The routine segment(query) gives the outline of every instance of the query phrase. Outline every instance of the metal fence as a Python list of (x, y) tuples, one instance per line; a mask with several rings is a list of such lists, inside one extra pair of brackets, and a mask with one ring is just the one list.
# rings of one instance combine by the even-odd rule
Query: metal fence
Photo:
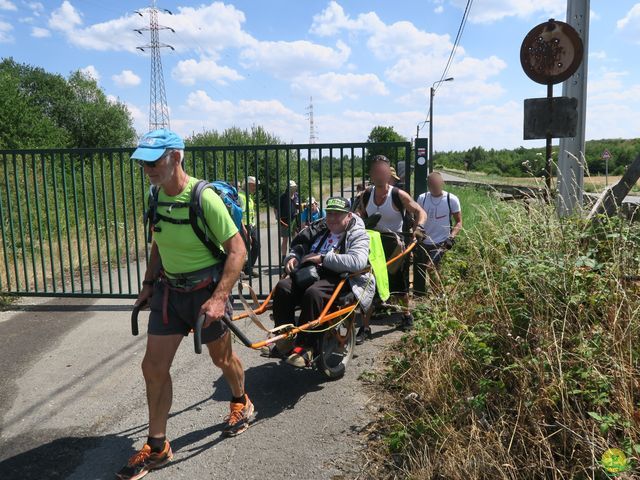
[[(145, 269), (149, 251), (143, 223), (144, 206), (148, 190), (148, 183), (142, 171), (130, 157), (132, 149), (110, 149), (0, 150), (0, 262), (0, 293), (25, 296), (104, 297), (131, 298), (137, 295)], [(243, 188), (249, 175), (255, 176), (261, 184), (256, 195), (257, 229), (262, 244), (257, 264), (258, 275), (249, 280), (259, 296), (266, 296), (281, 274), (280, 260), (282, 256), (274, 207), (290, 180), (297, 182), (301, 201), (314, 196), (322, 206), (329, 195), (352, 197), (358, 183), (366, 181), (367, 160), (374, 154), (385, 153), (394, 164), (410, 159), (411, 147), (408, 142), (379, 144), (367, 143), (340, 144), (262, 145), (223, 147), (188, 147), (185, 151), (185, 168), (190, 175), (211, 180), (224, 180)]]

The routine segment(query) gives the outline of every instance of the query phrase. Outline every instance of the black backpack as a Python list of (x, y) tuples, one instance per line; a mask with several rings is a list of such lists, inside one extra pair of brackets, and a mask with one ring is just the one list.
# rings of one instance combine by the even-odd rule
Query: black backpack
[[(210, 228), (207, 223), (202, 206), (202, 194), (205, 189), (212, 188), (222, 199), (237, 227), (237, 212), (231, 211), (230, 206), (233, 201), (238, 205), (241, 217), (242, 209), (237, 198), (237, 192), (234, 200), (232, 193), (236, 189), (225, 182), (210, 182), (201, 179), (194, 185), (189, 202), (158, 202), (159, 187), (155, 186), (150, 187), (148, 199), (148, 207), (144, 217), (145, 225), (149, 227), (147, 241), (151, 244), (153, 231), (161, 231), (158, 225), (162, 220), (173, 224), (190, 225), (198, 238), (209, 250), (214, 257), (223, 261), (226, 259), (226, 254), (209, 236)], [(189, 219), (176, 219), (160, 214), (158, 207), (181, 208), (189, 208)], [(247, 241), (240, 224), (239, 231), (246, 245)], [(198, 223), (199, 219), (204, 227), (204, 231)], [(217, 187), (217, 183), (224, 183), (224, 185)]]

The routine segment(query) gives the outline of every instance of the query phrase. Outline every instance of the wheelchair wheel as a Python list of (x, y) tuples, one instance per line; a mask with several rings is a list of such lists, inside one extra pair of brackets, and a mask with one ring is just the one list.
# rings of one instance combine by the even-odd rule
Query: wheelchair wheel
[(323, 333), (319, 341), (320, 346), (317, 361), (317, 365), (321, 372), (327, 377), (331, 379), (336, 379), (340, 378), (344, 375), (346, 368), (352, 357), (355, 344), (355, 324), (353, 316), (335, 327)]

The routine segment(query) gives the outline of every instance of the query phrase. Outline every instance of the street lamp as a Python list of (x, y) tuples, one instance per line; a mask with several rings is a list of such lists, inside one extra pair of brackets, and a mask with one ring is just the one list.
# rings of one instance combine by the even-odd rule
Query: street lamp
[(433, 155), (433, 101), (435, 93), (435, 89), (436, 85), (445, 82), (452, 81), (454, 80), (453, 76), (445, 79), (434, 82), (430, 89), (429, 126), (429, 173), (433, 172), (434, 168)]

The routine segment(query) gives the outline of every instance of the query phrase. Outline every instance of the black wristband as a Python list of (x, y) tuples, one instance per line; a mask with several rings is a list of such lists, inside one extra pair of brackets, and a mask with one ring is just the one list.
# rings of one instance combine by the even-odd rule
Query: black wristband
[(143, 280), (142, 284), (145, 285), (150, 285), (150, 286), (154, 285), (155, 281), (156, 280)]

